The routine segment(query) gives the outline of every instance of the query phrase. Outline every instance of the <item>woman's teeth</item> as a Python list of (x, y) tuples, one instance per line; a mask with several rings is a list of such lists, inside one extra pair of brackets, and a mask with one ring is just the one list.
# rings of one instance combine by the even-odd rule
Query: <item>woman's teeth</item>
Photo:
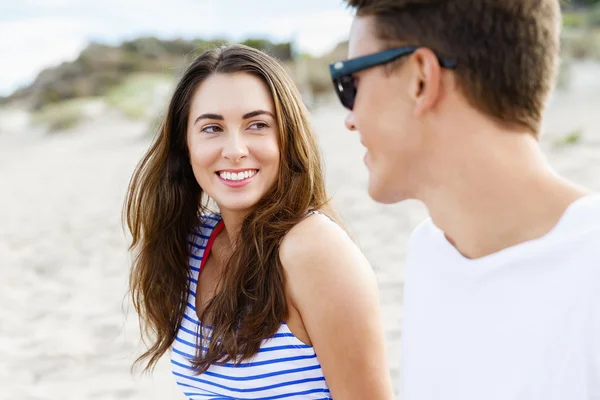
[(237, 172), (239, 173), (231, 172), (218, 172), (219, 176), (223, 179), (231, 181), (238, 181), (242, 180), (247, 179), (255, 175), (258, 171), (256, 170), (245, 170), (247, 171)]

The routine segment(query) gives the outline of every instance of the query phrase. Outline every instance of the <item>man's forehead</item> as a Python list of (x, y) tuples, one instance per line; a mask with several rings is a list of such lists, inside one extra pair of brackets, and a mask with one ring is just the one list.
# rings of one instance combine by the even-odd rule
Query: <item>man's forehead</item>
[(371, 16), (359, 16), (354, 18), (351, 28), (350, 34), (348, 58), (354, 58), (374, 53), (380, 50), (381, 45), (380, 41), (376, 38), (375, 31), (375, 17)]

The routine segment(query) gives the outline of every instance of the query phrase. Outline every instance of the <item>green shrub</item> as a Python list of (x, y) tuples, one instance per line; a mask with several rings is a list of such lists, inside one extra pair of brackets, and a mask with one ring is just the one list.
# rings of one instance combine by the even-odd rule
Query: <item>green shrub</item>
[(161, 99), (159, 89), (168, 87), (173, 84), (173, 80), (170, 76), (162, 74), (137, 74), (129, 77), (121, 84), (110, 89), (106, 97), (107, 104), (117, 109), (129, 118), (134, 119), (140, 119), (155, 112), (166, 99)]
[(600, 5), (598, 5), (588, 12), (588, 22), (591, 27), (600, 28)]
[(578, 144), (583, 138), (583, 132), (580, 128), (572, 131), (561, 137), (557, 138), (554, 142), (554, 147), (561, 147)]
[(563, 13), (563, 26), (569, 28), (577, 28), (584, 27), (587, 22), (586, 13), (579, 11), (574, 11), (568, 12)]
[(83, 108), (87, 101), (86, 99), (78, 99), (74, 100), (68, 100), (48, 105), (35, 112), (33, 115), (33, 120), (34, 124), (42, 125), (48, 128), (51, 133), (57, 133), (69, 130), (73, 128), (83, 120), (84, 113)]

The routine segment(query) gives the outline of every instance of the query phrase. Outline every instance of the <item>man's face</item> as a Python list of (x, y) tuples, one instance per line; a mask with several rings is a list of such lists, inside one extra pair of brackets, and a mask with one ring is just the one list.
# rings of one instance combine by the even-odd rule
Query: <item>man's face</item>
[[(415, 181), (415, 169), (420, 160), (423, 145), (419, 129), (420, 125), (414, 111), (414, 100), (410, 94), (413, 89), (409, 86), (414, 83), (414, 72), (408, 65), (393, 66), (379, 66), (360, 71), (354, 74), (357, 92), (353, 109), (347, 117), (346, 126), (351, 130), (357, 130), (367, 151), (364, 161), (369, 171), (369, 194), (375, 201), (383, 203), (396, 203), (413, 196)], [(383, 44), (375, 35), (375, 18), (371, 16), (359, 16), (354, 19), (351, 31), (349, 45), (349, 59), (378, 52), (386, 49)]]

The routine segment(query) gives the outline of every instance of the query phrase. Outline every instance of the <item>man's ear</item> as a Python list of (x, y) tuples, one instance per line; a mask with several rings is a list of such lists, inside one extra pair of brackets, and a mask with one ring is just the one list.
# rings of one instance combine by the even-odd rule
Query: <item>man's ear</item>
[(415, 116), (419, 117), (423, 115), (434, 107), (439, 99), (441, 94), (441, 90), (442, 68), (439, 63), (437, 56), (430, 49), (424, 48), (418, 48), (410, 57), (409, 63), (412, 72), (412, 76), (409, 85), (409, 94), (413, 100), (415, 105), (414, 112)]

